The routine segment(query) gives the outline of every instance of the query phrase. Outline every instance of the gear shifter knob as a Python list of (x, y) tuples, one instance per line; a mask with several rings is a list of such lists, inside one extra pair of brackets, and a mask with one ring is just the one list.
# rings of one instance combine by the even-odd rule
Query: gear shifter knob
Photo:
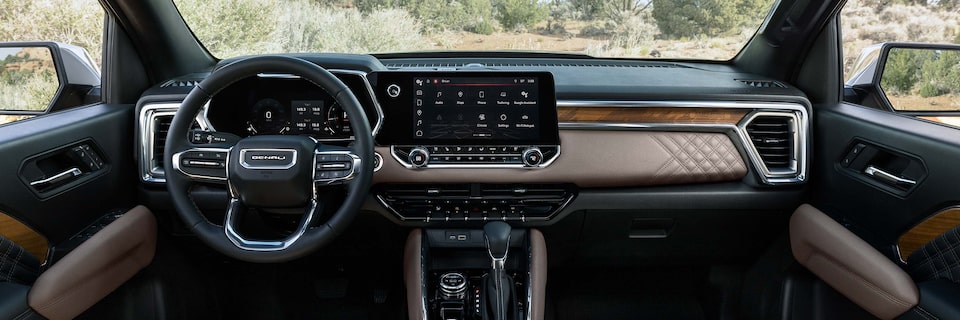
[(510, 241), (511, 226), (505, 222), (499, 221), (493, 221), (484, 225), (484, 236), (486, 245), (491, 257), (495, 260), (505, 260), (507, 254)]

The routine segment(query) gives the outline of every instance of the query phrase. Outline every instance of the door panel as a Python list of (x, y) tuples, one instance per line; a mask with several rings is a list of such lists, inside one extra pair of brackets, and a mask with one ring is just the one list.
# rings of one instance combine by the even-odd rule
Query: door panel
[[(0, 127), (0, 190), (0, 210), (41, 234), (54, 246), (69, 238), (106, 213), (119, 209), (129, 209), (136, 201), (136, 174), (134, 170), (133, 133), (133, 106), (99, 104), (47, 115)], [(102, 165), (94, 165), (94, 169), (84, 166), (83, 160), (88, 159), (81, 145), (86, 145), (95, 151)], [(49, 185), (37, 184), (31, 185), (32, 181), (48, 180)], [(57, 178), (64, 169), (78, 170)]]
[[(884, 111), (846, 104), (818, 106), (815, 110), (815, 144), (814, 203), (835, 218), (845, 219), (861, 230), (859, 235), (879, 248), (891, 257), (897, 256), (893, 248), (900, 235), (923, 220), (944, 208), (958, 204), (960, 196), (956, 189), (956, 181), (960, 181), (960, 168), (957, 163), (960, 158), (960, 131), (954, 128)], [(893, 150), (923, 164), (926, 173), (908, 193), (893, 192), (887, 188), (879, 187), (867, 175), (845, 168), (840, 164), (849, 152), (850, 144), (855, 141), (869, 141), (886, 150)]]
[[(919, 305), (907, 313), (904, 317), (925, 312), (941, 317), (955, 317), (960, 306), (951, 292), (960, 291), (960, 284), (936, 276), (928, 277), (916, 270), (925, 270), (926, 274), (956, 271), (956, 264), (943, 259), (933, 264), (926, 262), (928, 257), (957, 257), (952, 245), (928, 245), (922, 249), (924, 255), (902, 256), (914, 252), (934, 237), (951, 240), (955, 237), (939, 236), (949, 230), (946, 235), (957, 234), (955, 210), (950, 210), (960, 202), (960, 194), (955, 183), (960, 180), (960, 129), (900, 114), (847, 104), (819, 106), (815, 108), (814, 169), (812, 179), (813, 203), (910, 273), (912, 280), (921, 289)], [(947, 281), (946, 290), (928, 288), (936, 281)], [(851, 154), (858, 145), (861, 151), (873, 148), (875, 153), (863, 152), (858, 157)], [(903, 248), (898, 247), (898, 243), (905, 240)]]

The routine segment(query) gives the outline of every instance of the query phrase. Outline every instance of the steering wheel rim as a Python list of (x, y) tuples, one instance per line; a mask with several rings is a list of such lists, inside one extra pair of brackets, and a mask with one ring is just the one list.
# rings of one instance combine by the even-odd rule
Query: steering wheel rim
[[(176, 210), (191, 231), (212, 248), (230, 257), (251, 262), (280, 262), (292, 260), (313, 252), (331, 241), (345, 229), (359, 211), (369, 191), (373, 173), (373, 150), (374, 142), (369, 122), (359, 102), (347, 86), (332, 74), (316, 64), (298, 58), (285, 56), (257, 56), (236, 61), (215, 71), (193, 89), (183, 101), (171, 124), (165, 145), (164, 166), (167, 187)], [(230, 168), (240, 165), (232, 146), (226, 161), (225, 178), (231, 194), (226, 220), (222, 227), (209, 222), (202, 214), (188, 194), (196, 179), (180, 169), (178, 162), (180, 155), (191, 150), (203, 150), (202, 146), (192, 144), (188, 139), (191, 124), (202, 108), (215, 94), (237, 81), (263, 73), (276, 73), (296, 75), (315, 84), (334, 98), (352, 120), (351, 126), (355, 139), (353, 145), (346, 151), (353, 159), (352, 173), (347, 181), (347, 193), (342, 205), (325, 223), (317, 225), (313, 214), (318, 206), (317, 199), (317, 183), (314, 166), (320, 166), (316, 159), (322, 152), (316, 151), (310, 164), (313, 198), (305, 205), (308, 209), (293, 236), (287, 238), (288, 242), (271, 247), (273, 241), (266, 242), (252, 241), (267, 245), (264, 247), (250, 246), (236, 238), (240, 236), (233, 228), (231, 216), (242, 205), (235, 194), (237, 189), (231, 181)], [(322, 145), (314, 140), (316, 150), (321, 149)]]

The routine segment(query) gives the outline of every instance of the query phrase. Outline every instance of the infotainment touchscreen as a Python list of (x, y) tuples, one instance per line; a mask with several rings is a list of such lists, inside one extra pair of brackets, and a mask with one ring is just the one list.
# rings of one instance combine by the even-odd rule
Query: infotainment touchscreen
[(537, 77), (416, 77), (413, 82), (414, 94), (412, 103), (414, 128), (413, 139), (500, 140), (534, 140), (539, 138), (539, 94)]
[(546, 72), (379, 72), (376, 76), (378, 94), (385, 116), (384, 127), (377, 141), (383, 144), (427, 144), (432, 145), (455, 144), (557, 144), (556, 100), (552, 75)]

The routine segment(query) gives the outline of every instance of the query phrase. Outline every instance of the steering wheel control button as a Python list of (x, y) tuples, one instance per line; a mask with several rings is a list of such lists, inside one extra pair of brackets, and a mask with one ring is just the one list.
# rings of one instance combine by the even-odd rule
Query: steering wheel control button
[(392, 98), (396, 98), (400, 95), (401, 91), (401, 89), (399, 85), (395, 84), (390, 84), (387, 88), (386, 90), (388, 95)]
[(176, 169), (192, 178), (200, 180), (207, 180), (222, 181), (226, 179), (226, 167), (227, 149), (205, 149), (202, 148), (185, 151), (175, 155), (175, 165)]

